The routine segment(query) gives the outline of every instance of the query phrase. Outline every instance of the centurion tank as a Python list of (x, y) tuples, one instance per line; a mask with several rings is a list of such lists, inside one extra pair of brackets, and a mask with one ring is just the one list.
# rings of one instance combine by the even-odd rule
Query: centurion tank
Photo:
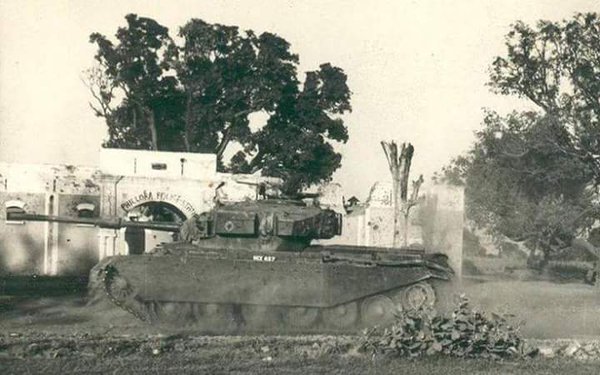
[(182, 224), (151, 222), (134, 222), (118, 219), (72, 218), (16, 213), (10, 220), (37, 220), (92, 224), (101, 227), (118, 228), (131, 226), (178, 232), (178, 241), (163, 244), (148, 252), (137, 255), (112, 256), (102, 259), (91, 271), (89, 285), (91, 295), (95, 298), (101, 295), (145, 322), (196, 326), (213, 333), (249, 331), (308, 332), (354, 331), (363, 327), (387, 324), (399, 310), (434, 306), (440, 295), (439, 287), (451, 280), (453, 273), (444, 254), (428, 254), (422, 249), (310, 244), (315, 240), (333, 238), (341, 233), (342, 215), (301, 200), (264, 199), (218, 205), (209, 212), (193, 217)]

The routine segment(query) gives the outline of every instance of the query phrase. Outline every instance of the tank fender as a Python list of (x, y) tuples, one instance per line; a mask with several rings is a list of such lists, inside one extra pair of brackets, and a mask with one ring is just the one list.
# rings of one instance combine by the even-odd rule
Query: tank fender
[(446, 272), (437, 270), (429, 269), (430, 273), (430, 278), (438, 279), (446, 281), (448, 281), (452, 279), (453, 272)]
[(367, 256), (363, 255), (349, 254), (340, 254), (329, 251), (322, 251), (321, 254), (323, 263), (338, 262), (342, 262), (360, 266), (369, 267), (385, 266), (392, 267), (412, 267), (419, 266), (428, 268), (432, 271), (434, 276), (440, 278), (447, 280), (455, 273), (453, 271), (449, 266), (427, 259), (422, 256), (411, 255), (403, 259), (393, 258), (387, 259), (375, 253), (368, 254)]

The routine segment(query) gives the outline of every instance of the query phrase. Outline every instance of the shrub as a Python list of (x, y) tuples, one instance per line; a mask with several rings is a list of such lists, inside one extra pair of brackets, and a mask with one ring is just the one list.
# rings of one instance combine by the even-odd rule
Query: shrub
[(458, 305), (450, 317), (437, 314), (433, 309), (426, 309), (415, 311), (404, 311), (398, 314), (394, 323), (390, 326), (382, 329), (377, 327), (365, 331), (360, 346), (362, 351), (413, 357), (440, 354), (458, 357), (477, 358), (499, 358), (523, 356), (534, 352), (526, 353), (524, 342), (520, 335), (518, 326), (514, 326), (509, 323), (510, 315), (486, 314), (470, 307), (468, 299), (463, 294), (458, 301)]
[(594, 265), (592, 262), (578, 261), (550, 261), (546, 267), (546, 274), (553, 279), (566, 282), (583, 281), (590, 283), (594, 269)]

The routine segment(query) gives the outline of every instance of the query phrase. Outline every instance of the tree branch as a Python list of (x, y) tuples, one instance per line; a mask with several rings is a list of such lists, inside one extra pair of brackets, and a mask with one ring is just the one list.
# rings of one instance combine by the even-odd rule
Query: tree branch
[(249, 164), (250, 170), (249, 174), (250, 173), (252, 174), (256, 172), (262, 168), (262, 166), (260, 166), (260, 162), (262, 162), (262, 158), (264, 157), (264, 151), (263, 153), (259, 146), (259, 150), (257, 153), (253, 158)]
[(255, 109), (245, 109), (247, 110), (240, 111), (233, 114), (232, 117), (233, 119), (229, 126), (223, 131), (223, 136), (219, 144), (216, 149), (216, 154), (219, 159), (223, 154), (226, 149), (232, 138), (231, 133), (231, 129), (236, 118), (249, 114), (255, 111)]
[(191, 134), (192, 108), (191, 110), (192, 102), (192, 93), (187, 89), (186, 109), (185, 118), (185, 126), (184, 130), (183, 139), (184, 145), (187, 152), (192, 152), (190, 143)]
[(103, 117), (107, 118), (112, 112), (111, 106), (102, 99), (93, 88), (92, 84), (87, 82), (83, 78), (79, 78), (82, 82), (88, 89), (94, 98), (100, 106), (100, 110), (91, 103), (88, 103), (97, 116)]
[(217, 158), (220, 158), (223, 154), (227, 146), (231, 139), (231, 124), (229, 127), (224, 130), (222, 139), (216, 150)]

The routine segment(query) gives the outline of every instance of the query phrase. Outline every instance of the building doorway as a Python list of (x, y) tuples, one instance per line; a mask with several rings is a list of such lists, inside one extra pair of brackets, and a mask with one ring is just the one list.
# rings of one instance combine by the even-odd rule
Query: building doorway
[[(131, 221), (144, 222), (164, 222), (182, 224), (187, 218), (177, 207), (169, 203), (157, 201), (155, 202), (148, 202), (138, 205), (127, 212), (127, 219)], [(161, 243), (175, 241), (176, 232), (160, 231), (134, 227), (127, 227), (124, 234), (124, 238), (128, 248), (128, 254), (132, 255), (141, 254), (152, 249)]]

